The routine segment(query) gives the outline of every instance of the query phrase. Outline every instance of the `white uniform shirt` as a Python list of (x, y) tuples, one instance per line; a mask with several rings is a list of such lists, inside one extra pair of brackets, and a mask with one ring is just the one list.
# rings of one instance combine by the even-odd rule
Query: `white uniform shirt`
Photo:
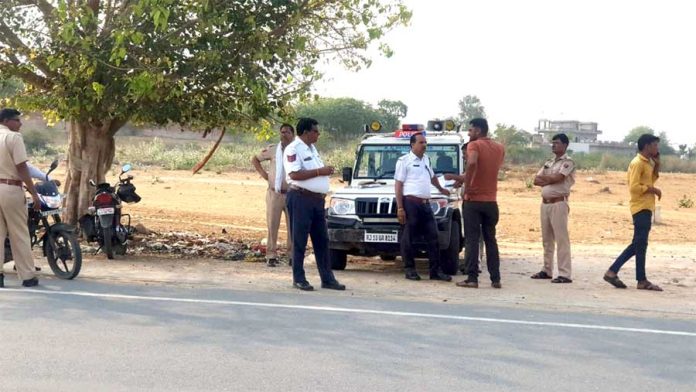
[(329, 192), (329, 176), (324, 176), (313, 177), (307, 180), (297, 181), (290, 178), (289, 174), (295, 172), (302, 170), (316, 170), (325, 167), (314, 145), (309, 146), (298, 137), (285, 148), (283, 156), (283, 164), (286, 175), (286, 180), (289, 185), (299, 187), (309, 191), (323, 194)]
[(408, 154), (401, 156), (397, 162), (394, 176), (395, 180), (403, 182), (403, 196), (414, 196), (429, 199), (431, 194), (430, 190), (431, 184), (431, 180), (435, 175), (431, 167), (428, 155), (424, 154), (423, 158), (418, 158), (413, 152), (409, 152)]

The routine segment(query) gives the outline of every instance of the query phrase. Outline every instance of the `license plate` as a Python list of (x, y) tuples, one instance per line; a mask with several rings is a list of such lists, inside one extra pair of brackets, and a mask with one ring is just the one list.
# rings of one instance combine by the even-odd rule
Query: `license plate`
[(103, 215), (114, 214), (115, 209), (113, 208), (100, 208), (102, 209), (97, 209), (97, 215)]
[(367, 242), (398, 243), (398, 235), (395, 233), (373, 233), (365, 232), (365, 236), (364, 241)]
[(57, 209), (46, 211), (42, 211), (41, 214), (43, 216), (48, 216), (56, 214), (62, 214), (62, 213), (64, 209), (62, 208), (58, 209)]

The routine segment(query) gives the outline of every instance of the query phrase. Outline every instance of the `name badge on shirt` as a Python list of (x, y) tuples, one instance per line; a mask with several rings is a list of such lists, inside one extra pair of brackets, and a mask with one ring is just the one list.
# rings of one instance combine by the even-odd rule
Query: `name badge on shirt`
[(312, 160), (312, 157), (306, 157), (308, 158), (304, 158), (303, 161), (308, 161)]

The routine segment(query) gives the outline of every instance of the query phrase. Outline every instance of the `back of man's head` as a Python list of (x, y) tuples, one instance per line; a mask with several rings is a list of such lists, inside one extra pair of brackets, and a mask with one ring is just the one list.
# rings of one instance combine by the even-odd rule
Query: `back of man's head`
[(476, 128), (480, 129), (482, 135), (487, 135), (488, 133), (489, 128), (487, 120), (484, 118), (475, 118), (469, 121), (469, 125)]
[(560, 134), (557, 134), (552, 137), (552, 141), (557, 140), (558, 140), (563, 144), (567, 146), (569, 145), (569, 139), (567, 135), (563, 133), (558, 133)]
[(660, 138), (651, 134), (643, 134), (638, 138), (637, 143), (638, 151), (643, 151), (645, 147), (655, 142), (659, 142)]
[(0, 122), (4, 122), (8, 120), (13, 119), (21, 115), (21, 114), (18, 110), (11, 108), (5, 108), (1, 110), (0, 111)]
[(299, 119), (296, 127), (297, 135), (299, 136), (303, 135), (306, 131), (311, 131), (312, 127), (318, 125), (318, 121), (312, 118), (304, 117), (306, 118), (301, 118)]

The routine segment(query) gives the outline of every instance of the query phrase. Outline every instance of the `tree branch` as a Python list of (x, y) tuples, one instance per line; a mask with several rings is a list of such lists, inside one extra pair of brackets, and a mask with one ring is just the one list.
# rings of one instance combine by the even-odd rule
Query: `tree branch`
[[(0, 38), (6, 45), (10, 47), (10, 50), (18, 48), (25, 52), (28, 59), (31, 50), (12, 30), (4, 21), (0, 19)], [(53, 73), (45, 63), (37, 59), (33, 60), (29, 59), (43, 74), (50, 77), (54, 75)]]

